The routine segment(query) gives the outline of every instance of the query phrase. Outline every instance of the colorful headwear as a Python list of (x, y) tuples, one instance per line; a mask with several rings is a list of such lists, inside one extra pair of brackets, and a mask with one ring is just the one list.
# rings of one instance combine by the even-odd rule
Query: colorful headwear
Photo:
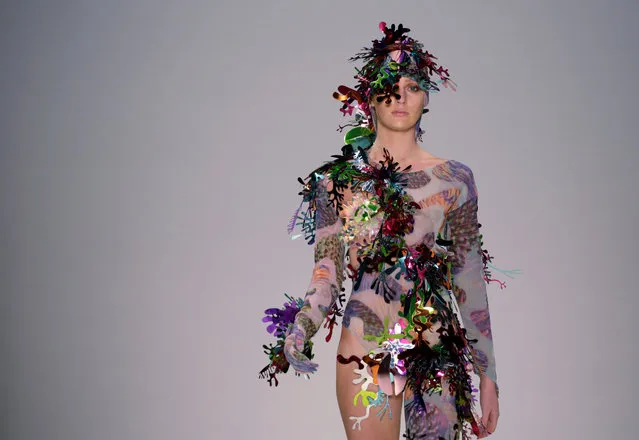
[[(343, 104), (340, 110), (344, 115), (355, 116), (350, 123), (339, 127), (340, 132), (346, 127), (354, 127), (345, 136), (345, 143), (364, 147), (370, 144), (374, 137), (375, 127), (369, 103), (372, 96), (377, 95), (378, 103), (385, 99), (389, 102), (392, 96), (397, 96), (397, 83), (401, 76), (412, 78), (427, 93), (440, 91), (439, 85), (455, 91), (457, 86), (449, 77), (448, 70), (434, 62), (437, 58), (424, 49), (422, 44), (406, 35), (411, 30), (400, 25), (387, 27), (385, 22), (380, 22), (379, 27), (384, 34), (383, 40), (372, 40), (373, 47), (365, 48), (348, 61), (364, 60), (365, 64), (361, 69), (357, 69), (354, 78), (359, 81), (354, 90), (342, 84), (332, 96)], [(415, 136), (421, 136), (421, 130), (418, 125)], [(431, 79), (436, 74), (440, 79), (435, 81)]]

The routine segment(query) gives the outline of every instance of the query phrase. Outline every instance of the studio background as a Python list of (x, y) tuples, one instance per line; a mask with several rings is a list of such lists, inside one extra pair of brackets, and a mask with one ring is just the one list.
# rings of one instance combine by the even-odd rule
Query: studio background
[(308, 381), (288, 375), (275, 389), (256, 376), (267, 361), (260, 345), (270, 341), (261, 320), (264, 309), (282, 304), (285, 293), (302, 296), (312, 275), (312, 248), (286, 235), (286, 224), (299, 202), (297, 179), (340, 151), (343, 136), (335, 129), (345, 121), (331, 95), (339, 84), (353, 85), (354, 69), (347, 59), (380, 35), (378, 22), (403, 23), (449, 71), (459, 90), (431, 95), (430, 112), (424, 118), (424, 149), (438, 156), (458, 160), (473, 168), (479, 192), (479, 217), (486, 246), (498, 267), (523, 271), (504, 291), (491, 284), (489, 291), (499, 382), (501, 418), (494, 439), (633, 438), (637, 382), (636, 272), (639, 215), (635, 185), (639, 156), (637, 145), (639, 6), (635, 1), (339, 1), (304, 2), (32, 1), (4, 2), (0, 19), (1, 154), (0, 175), (2, 258), (2, 404), (0, 437), (11, 440), (345, 439), (334, 392), (334, 360), (338, 334), (326, 345), (323, 330), (315, 338), (320, 372)]

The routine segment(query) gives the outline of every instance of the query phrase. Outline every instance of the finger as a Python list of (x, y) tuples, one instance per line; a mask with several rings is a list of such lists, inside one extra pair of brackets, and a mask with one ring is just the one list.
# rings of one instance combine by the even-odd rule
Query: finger
[(481, 419), (479, 422), (480, 423), (479, 432), (477, 435), (477, 438), (486, 438), (490, 433), (486, 428), (486, 427)]
[(487, 409), (486, 411), (483, 411), (481, 421), (482, 425), (486, 428), (488, 428), (490, 410)]
[(496, 411), (494, 410), (490, 412), (489, 422), (488, 420), (487, 430), (491, 432), (491, 433), (495, 431), (497, 424), (497, 420), (498, 416)]

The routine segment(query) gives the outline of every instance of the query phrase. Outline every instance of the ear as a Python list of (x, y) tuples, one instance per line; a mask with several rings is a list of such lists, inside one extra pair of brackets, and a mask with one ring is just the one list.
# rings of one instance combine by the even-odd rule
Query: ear
[(428, 106), (429, 102), (429, 94), (430, 93), (426, 92), (424, 98), (424, 103), (423, 107), (426, 108)]

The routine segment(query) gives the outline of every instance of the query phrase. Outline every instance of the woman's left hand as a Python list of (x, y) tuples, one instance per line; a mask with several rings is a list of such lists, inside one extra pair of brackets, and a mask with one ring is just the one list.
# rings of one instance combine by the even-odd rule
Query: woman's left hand
[(483, 374), (480, 378), (480, 402), (482, 413), (482, 417), (481, 421), (488, 433), (490, 434), (494, 432), (496, 428), (499, 415), (499, 407), (497, 387), (494, 381), (493, 381), (488, 377)]

